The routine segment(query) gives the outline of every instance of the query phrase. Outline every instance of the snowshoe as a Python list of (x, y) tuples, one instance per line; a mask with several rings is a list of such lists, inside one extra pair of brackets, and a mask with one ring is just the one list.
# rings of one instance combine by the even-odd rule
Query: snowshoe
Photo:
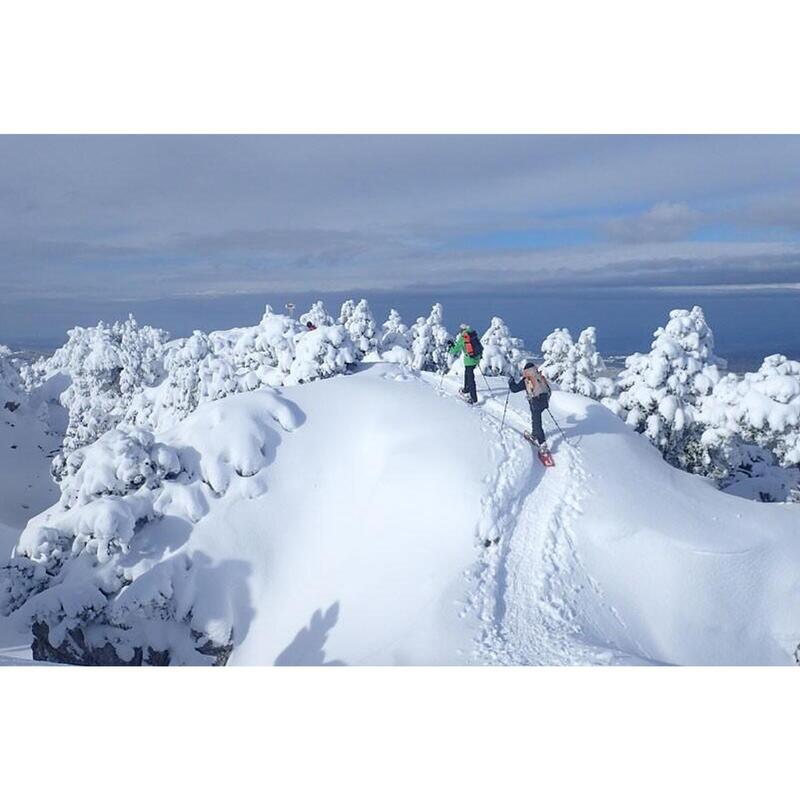
[(523, 433), (524, 438), (537, 448), (537, 455), (541, 463), (546, 467), (553, 467), (555, 464), (552, 454), (546, 445), (539, 445), (539, 444), (530, 433)]

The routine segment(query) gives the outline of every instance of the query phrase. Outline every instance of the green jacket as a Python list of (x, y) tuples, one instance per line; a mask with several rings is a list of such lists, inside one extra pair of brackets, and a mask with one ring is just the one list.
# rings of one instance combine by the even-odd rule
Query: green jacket
[[(458, 335), (453, 345), (449, 351), (452, 356), (457, 356), (463, 353), (465, 366), (477, 366), (480, 362), (480, 358), (470, 356), (466, 353), (464, 343), (463, 332), (458, 334)], [(471, 337), (477, 337), (477, 333), (472, 329), (470, 329), (466, 332), (470, 333)]]

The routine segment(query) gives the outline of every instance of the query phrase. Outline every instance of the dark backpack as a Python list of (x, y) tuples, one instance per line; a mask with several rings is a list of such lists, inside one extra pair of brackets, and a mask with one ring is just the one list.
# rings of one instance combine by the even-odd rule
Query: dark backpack
[(462, 333), (465, 352), (469, 357), (480, 359), (483, 353), (483, 347), (477, 334), (474, 330), (467, 330)]

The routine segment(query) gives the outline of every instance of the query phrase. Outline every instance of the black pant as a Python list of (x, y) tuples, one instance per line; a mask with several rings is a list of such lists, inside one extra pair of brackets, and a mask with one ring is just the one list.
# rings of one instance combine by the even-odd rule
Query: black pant
[(531, 398), (529, 402), (530, 406), (532, 421), (532, 434), (538, 444), (546, 444), (546, 439), (542, 423), (542, 416), (543, 412), (548, 406), (548, 400), (546, 394), (542, 396)]
[(469, 395), (473, 402), (477, 402), (477, 394), (474, 374), (475, 366), (465, 366), (464, 379), (464, 393)]

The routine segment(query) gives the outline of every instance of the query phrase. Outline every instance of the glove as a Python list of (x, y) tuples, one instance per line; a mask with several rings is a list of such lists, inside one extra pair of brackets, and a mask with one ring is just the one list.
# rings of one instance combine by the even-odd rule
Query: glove
[(508, 384), (509, 388), (513, 388), (515, 381), (514, 382), (513, 378), (509, 377), (508, 380)]
[(446, 346), (451, 349), (454, 345), (454, 341), (452, 339), (448, 339), (446, 342)]

